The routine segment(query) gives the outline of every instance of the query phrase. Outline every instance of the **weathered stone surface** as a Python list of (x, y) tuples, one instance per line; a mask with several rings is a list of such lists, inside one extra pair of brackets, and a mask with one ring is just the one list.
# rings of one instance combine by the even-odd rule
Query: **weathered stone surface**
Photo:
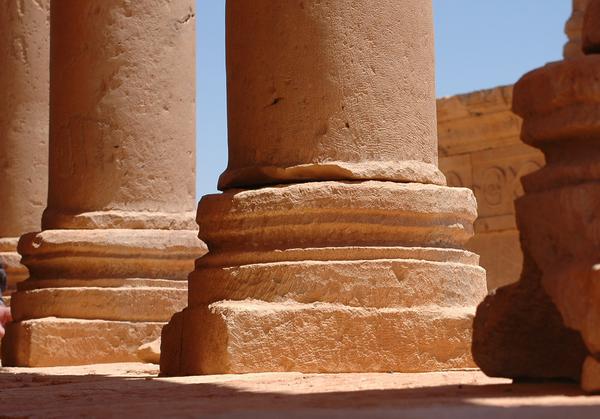
[(600, 53), (600, 1), (596, 0), (588, 0), (589, 3), (586, 10), (583, 23), (583, 35), (582, 33), (583, 41), (583, 52), (587, 54), (596, 54)]
[(211, 248), (211, 252), (197, 261), (195, 271), (190, 276), (189, 308), (175, 316), (163, 333), (161, 367), (165, 375), (271, 371), (426, 371), (473, 366), (468, 352), (473, 309), (485, 294), (485, 272), (477, 264), (477, 256), (461, 249), (472, 233), (472, 223), (476, 215), (473, 194), (467, 189), (429, 185), (371, 181), (358, 183), (314, 182), (205, 196), (199, 206), (200, 235)]
[(170, 287), (167, 281), (164, 287), (125, 287), (121, 288), (101, 287), (73, 287), (37, 289), (30, 291), (23, 291), (16, 294), (12, 300), (13, 308), (13, 318), (17, 321), (35, 318), (53, 317), (87, 319), (99, 319), (122, 321), (168, 321), (172, 314), (186, 307), (187, 288)]
[(157, 322), (120, 322), (100, 320), (90, 320), (45, 318), (12, 323), (8, 325), (7, 334), (2, 344), (2, 358), (3, 366), (25, 366), (36, 367), (62, 365), (81, 365), (95, 363), (118, 362), (133, 362), (138, 360), (136, 352), (141, 342), (158, 338), (164, 323)]
[[(51, 70), (53, 74), (50, 140), (56, 145), (50, 154), (48, 203), (43, 222), (43, 229), (78, 228), (154, 228), (193, 229), (195, 197), (194, 73), (194, 9), (192, 0), (175, 0), (160, 8), (151, 0), (124, 3), (119, 0), (68, 0), (52, 3), (52, 51)], [(115, 226), (114, 216), (131, 220), (128, 225)], [(82, 218), (87, 218), (86, 225), (80, 225)], [(154, 224), (147, 219), (159, 219)]]
[[(130, 325), (136, 330), (145, 330), (143, 324), (162, 324), (186, 305), (187, 288), (185, 280), (192, 269), (194, 259), (205, 252), (206, 248), (193, 231), (169, 230), (50, 230), (23, 236), (19, 244), (19, 250), (23, 256), (23, 263), (29, 267), (32, 277), (19, 285), (19, 292), (14, 294), (11, 303), (14, 317), (17, 322), (8, 331), (14, 352), (30, 351), (29, 346), (47, 344), (45, 340), (30, 338), (27, 329), (32, 322), (51, 317), (76, 324), (81, 320), (117, 322), (123, 331)], [(121, 353), (124, 349), (133, 350), (128, 359), (137, 359), (135, 353), (139, 345), (149, 339), (133, 331), (127, 345), (118, 350), (112, 350), (110, 345), (100, 343), (94, 352), (84, 356), (77, 354), (79, 337), (72, 331), (63, 336), (48, 336), (49, 344), (59, 339), (76, 347), (55, 358), (64, 364), (77, 364), (91, 362), (116, 362), (124, 359)], [(59, 327), (41, 329), (48, 333), (63, 333)], [(21, 363), (31, 358), (7, 355)], [(43, 365), (53, 365), (49, 351)], [(42, 348), (32, 348), (32, 352), (46, 351)], [(107, 336), (98, 335), (99, 342)], [(136, 345), (132, 340), (140, 338)]]
[(218, 185), (225, 193), (203, 196), (198, 208), (199, 237), (207, 243), (211, 253), (198, 260), (191, 276), (188, 308), (174, 316), (162, 333), (161, 371), (167, 375), (278, 371), (348, 372), (353, 371), (425, 371), (473, 366), (468, 350), (474, 306), (485, 294), (485, 271), (477, 265), (477, 256), (463, 249), (472, 232), (477, 209), (473, 193), (465, 188), (449, 188), (437, 166), (431, 3), (419, 0), (274, 2), (227, 1), (229, 132), (229, 164)]
[[(389, 180), (444, 184), (444, 178), (437, 168), (433, 38), (431, 31), (432, 12), (430, 3), (419, 0), (372, 0), (355, 3), (335, 1), (275, 2), (268, 0), (257, 0), (252, 2), (230, 1), (227, 7), (227, 39), (229, 140), (229, 163), (219, 182), (220, 189), (315, 180)], [(252, 43), (260, 47), (249, 48), (248, 34), (252, 34)]]
[(0, 9), (0, 95), (0, 263), (6, 264), (9, 283), (6, 296), (15, 290), (16, 284), (27, 277), (27, 269), (18, 262), (20, 258), (16, 252), (16, 243), (21, 234), (39, 229), (41, 215), (45, 205), (47, 192), (48, 151), (49, 73), (49, 0), (2, 1)]
[(200, 201), (197, 221), (200, 229), (200, 236), (214, 252), (230, 249), (266, 250), (319, 247), (366, 246), (399, 246), (457, 248), (467, 241), (473, 233), (472, 224), (476, 217), (476, 203), (471, 191), (465, 188), (450, 188), (442, 186), (410, 183), (368, 181), (364, 182), (313, 182), (242, 191), (234, 190), (221, 194), (207, 195)]
[(131, 230), (119, 229), (75, 230), (50, 230), (24, 235), (19, 242), (19, 251), (23, 258), (23, 263), (29, 267), (33, 280), (22, 286), (28, 289), (40, 280), (51, 280), (62, 279), (70, 281), (74, 279), (141, 278), (154, 279), (184, 280), (193, 266), (194, 257), (206, 252), (206, 246), (197, 239), (197, 232), (190, 230), (153, 230), (149, 229)]
[(487, 375), (495, 377), (526, 378), (567, 378), (576, 380), (580, 377), (582, 363), (588, 353), (578, 333), (566, 327), (559, 312), (541, 284), (541, 274), (533, 262), (529, 259), (525, 261), (520, 281), (500, 288), (487, 297), (478, 307), (473, 327), (473, 342), (472, 351), (475, 362)]
[(573, 0), (573, 12), (565, 26), (565, 32), (569, 39), (568, 43), (565, 45), (563, 54), (565, 59), (571, 59), (578, 58), (584, 55), (582, 47), (582, 32), (584, 21), (585, 12), (590, 0)]
[(137, 355), (140, 361), (145, 363), (156, 364), (160, 364), (160, 355), (161, 339), (160, 337), (152, 341), (144, 344), (139, 347), (137, 351)]
[(116, 0), (64, 1), (51, 2), (52, 38), (49, 184), (48, 205), (43, 215), (42, 232), (23, 235), (18, 249), (31, 277), (21, 284), (11, 303), (17, 320), (8, 331), (7, 362), (20, 365), (50, 365), (137, 360), (136, 350), (143, 343), (158, 337), (161, 326), (175, 312), (185, 306), (185, 281), (197, 258), (206, 252), (206, 246), (198, 240), (194, 222), (195, 182), (194, 87), (194, 13), (192, 0), (174, 0), (160, 8), (151, 0), (126, 3)]
[[(172, 363), (179, 367), (170, 371), (165, 363), (161, 373), (168, 375), (179, 374), (184, 371), (189, 375), (222, 373), (232, 371), (243, 373), (270, 371), (356, 372), (361, 371), (383, 372), (388, 371), (420, 372), (473, 367), (469, 353), (470, 337), (473, 314), (472, 309), (430, 307), (377, 309), (323, 303), (299, 304), (290, 302), (274, 303), (246, 300), (237, 302), (223, 301), (212, 304), (205, 308), (186, 309), (173, 323), (165, 327), (163, 337), (178, 333), (170, 329), (183, 328), (183, 341), (179, 347), (162, 348), (172, 357), (181, 359)], [(174, 345), (176, 340), (166, 339)]]
[[(541, 149), (545, 154), (547, 163), (545, 167), (523, 178), (523, 184), (526, 194), (516, 201), (517, 217), (526, 264), (519, 284), (499, 291), (487, 301), (476, 318), (474, 342), (486, 342), (490, 347), (474, 347), (474, 356), (477, 362), (497, 375), (513, 377), (516, 373), (509, 366), (518, 365), (518, 373), (528, 377), (545, 377), (549, 375), (561, 375), (578, 378), (585, 355), (596, 355), (600, 350), (600, 289), (598, 282), (600, 239), (597, 213), (600, 206), (600, 195), (598, 162), (600, 155), (596, 142), (600, 133), (600, 121), (597, 110), (600, 103), (600, 91), (597, 75), (600, 68), (600, 56), (589, 55), (584, 57), (551, 64), (525, 75), (515, 87), (514, 110), (524, 118), (522, 137), (524, 141)], [(563, 347), (558, 346), (548, 358), (550, 345), (537, 346), (549, 338), (565, 331), (568, 327), (571, 339), (562, 339)], [(554, 320), (540, 329), (538, 318), (546, 309), (560, 314), (560, 321)], [(499, 351), (494, 342), (518, 342), (512, 351)], [(540, 299), (551, 302), (551, 306), (530, 307), (531, 302)], [(556, 368), (568, 365), (570, 373), (557, 374)], [(588, 372), (585, 380), (592, 380), (593, 372)], [(531, 290), (527, 287), (535, 283), (537, 287)], [(519, 294), (521, 288), (530, 292)], [(579, 339), (585, 346), (575, 343)]]
[(512, 85), (437, 100), (438, 117), (440, 164), (450, 186), (471, 188), (474, 192), (478, 203), (478, 218), (475, 224), (475, 235), (467, 245), (468, 249), (481, 255), (481, 266), (486, 269), (488, 289), (493, 289), (518, 281), (523, 259), (516, 226), (513, 201), (523, 193), (520, 181), (523, 176), (542, 167), (544, 163), (544, 156), (540, 151), (521, 142), (519, 138), (522, 121), (511, 109), (512, 99)]

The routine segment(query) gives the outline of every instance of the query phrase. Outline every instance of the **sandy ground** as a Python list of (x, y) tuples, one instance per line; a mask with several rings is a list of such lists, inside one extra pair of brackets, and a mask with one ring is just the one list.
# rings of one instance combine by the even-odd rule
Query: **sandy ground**
[(45, 417), (225, 417), (298, 418), (302, 417), (345, 418), (363, 417), (374, 418), (562, 418), (600, 418), (600, 396), (584, 396), (576, 385), (564, 383), (513, 384), (507, 380), (487, 378), (478, 371), (464, 371), (422, 374), (318, 374), (278, 373), (170, 378), (157, 378), (157, 367), (145, 364), (108, 364), (78, 367), (36, 368), (2, 368), (0, 372), (0, 417)]

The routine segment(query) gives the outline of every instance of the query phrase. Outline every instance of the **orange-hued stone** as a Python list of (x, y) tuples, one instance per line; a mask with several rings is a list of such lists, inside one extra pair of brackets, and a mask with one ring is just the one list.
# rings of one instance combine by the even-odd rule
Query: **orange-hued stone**
[(16, 284), (27, 277), (27, 269), (19, 263), (20, 258), (16, 251), (18, 238), (21, 234), (39, 229), (41, 216), (46, 203), (48, 160), (49, 56), (49, 0), (24, 0), (20, 1), (6, 1), (0, 4), (0, 189), (0, 262), (7, 266), (8, 282), (8, 294), (15, 290)]
[(271, 371), (426, 371), (473, 366), (469, 356), (471, 322), (474, 307), (485, 295), (485, 272), (477, 265), (478, 257), (462, 248), (471, 235), (476, 203), (469, 189), (429, 185), (371, 181), (354, 183), (314, 182), (205, 196), (199, 206), (200, 234), (212, 251), (197, 261), (196, 270), (190, 276), (189, 308), (176, 315), (163, 332), (161, 362), (162, 373), (168, 375)]
[(474, 366), (469, 353), (472, 318), (475, 306), (486, 295), (485, 272), (478, 264), (478, 256), (463, 249), (473, 232), (477, 204), (470, 189), (448, 187), (438, 168), (433, 67), (432, 2), (420, 0), (372, 0), (360, 2), (341, 0), (286, 2), (231, 0), (227, 2), (229, 130), (229, 164), (218, 185), (225, 193), (203, 197), (198, 208), (199, 237), (207, 243), (211, 253), (199, 259), (189, 278), (188, 308), (175, 315), (162, 332), (161, 371), (163, 375), (177, 375), (279, 371), (327, 372), (388, 371), (430, 371)]
[(544, 156), (540, 151), (519, 141), (522, 119), (512, 112), (513, 86), (505, 86), (439, 99), (437, 103), (440, 163), (440, 168), (447, 177), (449, 186), (469, 188), (473, 190), (478, 204), (478, 218), (474, 224), (475, 234), (465, 247), (481, 256), (480, 264), (486, 271), (487, 284), (489, 290), (518, 281), (523, 261), (515, 218), (514, 199), (522, 195), (523, 191), (520, 180), (525, 175), (542, 167), (544, 163)]
[[(516, 201), (517, 219), (526, 263), (519, 283), (498, 291), (480, 307), (475, 321), (474, 358), (486, 372), (493, 371), (493, 375), (512, 377), (566, 377), (579, 379), (585, 356), (595, 357), (600, 351), (600, 289), (598, 281), (600, 242), (597, 212), (600, 204), (599, 169), (600, 152), (597, 143), (600, 132), (600, 85), (597, 78), (600, 67), (600, 55), (589, 55), (581, 58), (549, 64), (524, 76), (516, 85), (513, 108), (524, 120), (522, 131), (523, 141), (544, 151), (547, 163), (545, 167), (523, 178), (524, 195)], [(596, 381), (594, 363), (589, 360), (584, 368), (584, 387), (589, 390)]]
[[(443, 177), (437, 168), (433, 39), (431, 6), (421, 1), (370, 0), (357, 3), (346, 1), (309, 1), (301, 2), (258, 0), (252, 2), (229, 1), (227, 7), (228, 137), (230, 163), (218, 182), (221, 189), (310, 180), (386, 180), (444, 183)], [(257, 48), (249, 48), (249, 34)]]
[(150, 0), (123, 2), (119, 0), (67, 0), (51, 2), (51, 89), (49, 182), (48, 205), (43, 215), (42, 232), (26, 234), (19, 241), (19, 251), (31, 277), (21, 284), (12, 301), (15, 322), (10, 326), (3, 348), (3, 365), (59, 365), (136, 360), (139, 345), (159, 337), (160, 329), (173, 313), (186, 306), (186, 276), (193, 268), (195, 259), (206, 252), (206, 246), (198, 240), (194, 222), (195, 182), (194, 87), (194, 10), (192, 0), (175, 0), (161, 6)]

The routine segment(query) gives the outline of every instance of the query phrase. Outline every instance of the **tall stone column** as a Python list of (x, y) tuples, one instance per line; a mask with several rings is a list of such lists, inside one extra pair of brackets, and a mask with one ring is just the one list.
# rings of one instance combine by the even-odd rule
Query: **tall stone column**
[(140, 344), (158, 337), (163, 324), (186, 302), (186, 276), (193, 268), (193, 261), (206, 250), (197, 237), (193, 220), (195, 198), (194, 77), (194, 13), (192, 0), (153, 1), (91, 0), (63, 0), (51, 2), (51, 91), (49, 184), (48, 205), (43, 216), (43, 231), (23, 236), (18, 248), (32, 276), (20, 286), (12, 301), (15, 321), (8, 330), (3, 356), (4, 365), (57, 365), (136, 360), (135, 351)]
[(6, 264), (9, 283), (9, 293), (15, 289), (16, 284), (27, 277), (27, 269), (21, 264), (17, 249), (18, 238), (26, 232), (39, 230), (41, 215), (45, 205), (47, 192), (49, 77), (49, 0), (27, 0), (23, 1), (7, 1), (0, 4), (0, 170), (0, 262)]
[(325, 372), (375, 371), (425, 371), (470, 366), (470, 329), (475, 305), (485, 295), (485, 272), (477, 265), (478, 257), (464, 250), (476, 216), (475, 199), (469, 189), (447, 187), (437, 164), (432, 13), (430, 1), (419, 0), (337, 0), (292, 2), (228, 0), (227, 5), (227, 56), (229, 115), (229, 165), (218, 183), (224, 193), (203, 197), (197, 210), (201, 236), (211, 252), (197, 261), (195, 272), (189, 276), (189, 308), (175, 315), (163, 332), (161, 371), (165, 375), (286, 371)]

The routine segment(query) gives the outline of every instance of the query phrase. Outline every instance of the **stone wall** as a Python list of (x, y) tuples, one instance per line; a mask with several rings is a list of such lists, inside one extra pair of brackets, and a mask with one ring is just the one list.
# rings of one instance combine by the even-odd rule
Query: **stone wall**
[(514, 200), (523, 193), (520, 181), (521, 176), (538, 169), (544, 164), (544, 157), (540, 151), (522, 143), (520, 139), (521, 119), (511, 112), (512, 96), (512, 86), (506, 86), (440, 99), (437, 103), (439, 147), (439, 167), (446, 175), (449, 186), (464, 186), (473, 190), (477, 199), (479, 217), (475, 224), (475, 235), (468, 244), (468, 248), (481, 256), (481, 264), (487, 271), (487, 281), (489, 290), (517, 281), (521, 271), (523, 258), (519, 241), (519, 234), (515, 223)]

